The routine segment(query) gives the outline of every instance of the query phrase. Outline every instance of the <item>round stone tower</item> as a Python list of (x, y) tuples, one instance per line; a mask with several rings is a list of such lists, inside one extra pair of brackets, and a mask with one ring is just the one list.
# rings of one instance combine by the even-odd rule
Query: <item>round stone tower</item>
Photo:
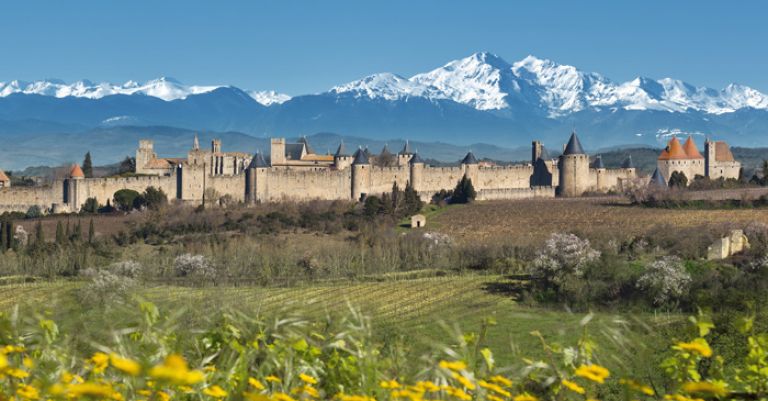
[(414, 153), (411, 157), (409, 161), (410, 177), (410, 182), (411, 186), (417, 193), (422, 190), (423, 185), (423, 178), (424, 162), (421, 158), (418, 153)]
[(352, 180), (351, 187), (351, 195), (353, 200), (360, 201), (363, 197), (363, 196), (368, 194), (370, 186), (370, 169), (371, 167), (367, 155), (362, 149), (358, 149), (354, 155), (354, 159), (352, 163), (352, 169), (351, 176)]
[(571, 136), (568, 143), (559, 159), (558, 165), (559, 171), (559, 181), (558, 194), (563, 197), (577, 197), (582, 195), (589, 187), (589, 157), (584, 151), (577, 136), (574, 131)]

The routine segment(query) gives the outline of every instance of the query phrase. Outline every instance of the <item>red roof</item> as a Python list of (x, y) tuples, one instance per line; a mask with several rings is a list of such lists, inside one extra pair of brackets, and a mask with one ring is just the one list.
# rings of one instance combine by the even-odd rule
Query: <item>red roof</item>
[(70, 172), (70, 177), (75, 178), (85, 178), (85, 176), (82, 170), (79, 165), (75, 164), (74, 164)]
[(683, 146), (685, 152), (690, 159), (703, 159), (704, 157), (699, 153), (693, 140), (690, 135)]
[(5, 182), (10, 181), (9, 177), (5, 174), (3, 170), (0, 170), (0, 181), (4, 181)]
[(733, 161), (735, 160), (731, 152), (727, 143), (722, 141), (717, 141), (715, 144), (715, 157), (716, 161)]
[(667, 147), (658, 158), (660, 160), (683, 160), (689, 158), (679, 141), (675, 136), (669, 143)]

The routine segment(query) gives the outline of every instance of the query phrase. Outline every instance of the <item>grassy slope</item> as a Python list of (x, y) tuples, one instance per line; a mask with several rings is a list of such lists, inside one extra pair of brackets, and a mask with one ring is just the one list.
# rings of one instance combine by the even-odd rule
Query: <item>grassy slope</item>
[[(353, 283), (318, 283), (301, 287), (281, 288), (228, 287), (188, 288), (169, 286), (146, 287), (138, 292), (141, 297), (153, 301), (166, 311), (183, 311), (185, 323), (191, 327), (225, 310), (236, 309), (267, 317), (297, 312), (304, 316), (322, 317), (329, 314), (343, 314), (350, 304), (370, 316), (379, 338), (401, 335), (419, 355), (450, 339), (460, 329), (465, 332), (479, 332), (484, 318), (493, 317), (496, 323), (489, 328), (485, 345), (493, 349), (500, 364), (507, 364), (521, 356), (543, 357), (539, 341), (529, 333), (538, 329), (550, 341), (573, 345), (580, 334), (579, 322), (585, 315), (566, 312), (531, 308), (515, 304), (510, 293), (502, 290), (518, 283), (499, 276), (467, 275)], [(0, 311), (7, 310), (17, 303), (36, 304), (44, 300), (54, 319), (63, 322), (62, 331), (76, 331), (84, 342), (98, 342), (101, 333), (89, 333), (96, 327), (108, 326), (109, 316), (97, 316), (92, 309), (88, 316), (80, 317), (82, 307), (73, 303), (76, 283), (38, 283), (23, 285), (5, 285), (0, 291), (5, 295), (0, 303)], [(626, 352), (625, 345), (615, 343), (627, 338), (616, 330), (629, 318), (598, 313), (590, 327), (600, 343), (606, 347), (605, 355), (617, 356)], [(655, 344), (653, 334), (635, 332), (629, 336), (641, 339), (637, 344)], [(489, 291), (490, 287), (503, 291)], [(77, 315), (74, 321), (66, 321)]]

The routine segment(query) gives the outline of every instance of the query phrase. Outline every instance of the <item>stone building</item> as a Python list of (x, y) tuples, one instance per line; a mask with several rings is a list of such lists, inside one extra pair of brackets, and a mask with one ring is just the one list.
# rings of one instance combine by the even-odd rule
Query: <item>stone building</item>
[(4, 171), (0, 170), (0, 188), (8, 188), (11, 186), (11, 182), (10, 178), (6, 175)]
[(88, 198), (94, 198), (101, 204), (106, 204), (118, 190), (128, 189), (140, 192), (151, 186), (163, 190), (172, 202), (192, 205), (240, 202), (249, 203), (318, 200), (342, 200), (359, 201), (368, 196), (390, 192), (395, 182), (401, 189), (410, 184), (423, 200), (428, 200), (439, 191), (453, 189), (458, 181), (465, 176), (471, 179), (479, 200), (541, 198), (553, 198), (557, 193), (561, 196), (580, 196), (587, 192), (604, 192), (622, 189), (626, 182), (636, 179), (636, 171), (630, 159), (619, 168), (606, 168), (600, 157), (590, 160), (573, 132), (560, 159), (553, 159), (539, 142), (533, 142), (531, 163), (506, 166), (479, 163), (475, 155), (470, 151), (456, 167), (430, 167), (408, 142), (398, 154), (392, 154), (386, 146), (377, 156), (362, 147), (350, 154), (342, 142), (333, 156), (316, 154), (305, 137), (294, 143), (288, 143), (282, 138), (272, 138), (268, 158), (262, 153), (223, 152), (221, 140), (213, 140), (209, 151), (201, 149), (196, 137), (185, 158), (161, 158), (154, 152), (152, 140), (141, 140), (137, 150), (136, 175), (131, 177), (85, 178), (79, 166), (73, 165), (68, 176), (48, 186), (17, 188), (1, 188), (0, 193), (0, 212), (14, 210), (25, 211), (32, 205), (39, 205), (43, 210), (55, 212), (78, 211)]
[(665, 182), (668, 182), (673, 172), (678, 172), (685, 175), (689, 183), (693, 181), (696, 176), (708, 177), (712, 179), (725, 178), (738, 178), (741, 165), (738, 161), (735, 161), (727, 143), (723, 141), (712, 141), (708, 139), (705, 142), (705, 151), (703, 156), (697, 149), (693, 139), (690, 135), (682, 146), (676, 136), (670, 140), (667, 146), (661, 153), (657, 161), (657, 167)]

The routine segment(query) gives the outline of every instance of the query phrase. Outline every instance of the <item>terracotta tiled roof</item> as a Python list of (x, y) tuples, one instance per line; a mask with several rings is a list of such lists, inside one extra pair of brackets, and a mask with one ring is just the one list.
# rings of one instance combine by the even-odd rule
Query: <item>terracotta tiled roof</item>
[(166, 169), (171, 167), (172, 162), (167, 159), (158, 158), (156, 159), (152, 159), (146, 163), (145, 168), (156, 169)]
[(74, 164), (70, 171), (70, 177), (75, 178), (85, 178), (85, 176), (82, 170), (78, 164)]
[(4, 181), (5, 182), (10, 181), (9, 177), (3, 172), (5, 171), (0, 170), (0, 181)]
[(666, 150), (660, 155), (659, 160), (683, 160), (689, 158), (679, 141), (676, 137), (669, 142)]
[(688, 158), (693, 159), (702, 159), (704, 158), (697, 149), (695, 143), (690, 135), (683, 146), (683, 148)]
[(731, 152), (727, 143), (722, 141), (716, 141), (715, 144), (715, 157), (716, 161), (721, 161), (719, 162), (728, 161), (734, 161), (733, 155)]
[(300, 160), (311, 161), (328, 161), (332, 162), (334, 159), (333, 155), (328, 155), (308, 154), (310, 155), (306, 155)]

